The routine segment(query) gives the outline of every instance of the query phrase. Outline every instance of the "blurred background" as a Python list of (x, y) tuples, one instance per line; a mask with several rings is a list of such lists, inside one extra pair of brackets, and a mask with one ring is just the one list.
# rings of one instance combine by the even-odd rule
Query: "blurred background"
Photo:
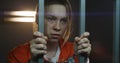
[(33, 20), (34, 18), (35, 10), (37, 2), (37, 0), (1, 0), (0, 5), (0, 52), (1, 50), (0, 54), (1, 58), (0, 59), (0, 63), (7, 63), (7, 55), (10, 50), (16, 46), (20, 44), (22, 44), (31, 40), (32, 38), (32, 32), (33, 34), (32, 27), (32, 21), (35, 21)]
[[(0, 52), (0, 63), (7, 63), (7, 55), (10, 50), (16, 46), (20, 44), (22, 44), (26, 42), (31, 40), (32, 38), (32, 34), (33, 32), (32, 27), (32, 23), (34, 20), (35, 11), (36, 5), (38, 2), (37, 0), (1, 0), (0, 5)], [(91, 63), (114, 63), (112, 62), (113, 56), (113, 23), (114, 5), (114, 1), (116, 0), (86, 0), (86, 31), (88, 31), (90, 32), (90, 36), (89, 38), (91, 41), (92, 45), (92, 49), (93, 49), (90, 57)], [(71, 0), (74, 14), (72, 15), (74, 16), (73, 21), (73, 32), (71, 36), (72, 36), (70, 40), (73, 40), (73, 37), (78, 36), (79, 20), (79, 14), (78, 16), (79, 10), (79, 0)]]

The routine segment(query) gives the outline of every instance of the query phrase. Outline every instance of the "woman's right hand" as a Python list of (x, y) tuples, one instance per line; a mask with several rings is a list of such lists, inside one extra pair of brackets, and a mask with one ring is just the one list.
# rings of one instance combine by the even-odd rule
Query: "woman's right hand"
[(30, 42), (30, 46), (31, 56), (31, 60), (37, 60), (37, 59), (39, 55), (43, 55), (47, 53), (46, 49), (47, 51), (47, 45), (46, 47), (47, 41), (48, 38), (41, 33), (39, 32), (34, 32), (33, 37), (34, 35), (34, 40), (33, 38)]

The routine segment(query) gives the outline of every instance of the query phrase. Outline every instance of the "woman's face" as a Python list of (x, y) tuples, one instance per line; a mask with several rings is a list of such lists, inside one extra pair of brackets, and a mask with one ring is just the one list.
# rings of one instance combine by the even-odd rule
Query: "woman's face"
[(60, 39), (61, 39), (64, 34), (65, 30), (67, 29), (68, 21), (67, 17), (66, 8), (64, 5), (58, 4), (50, 4), (52, 5), (47, 5), (45, 8), (45, 34), (48, 38), (50, 42), (58, 42), (59, 40)]

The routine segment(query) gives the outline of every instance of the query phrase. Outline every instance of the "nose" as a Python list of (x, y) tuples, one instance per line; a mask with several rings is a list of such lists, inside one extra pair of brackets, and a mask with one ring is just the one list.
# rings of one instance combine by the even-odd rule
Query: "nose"
[(56, 21), (54, 28), (54, 30), (59, 31), (61, 30), (60, 23), (60, 21)]

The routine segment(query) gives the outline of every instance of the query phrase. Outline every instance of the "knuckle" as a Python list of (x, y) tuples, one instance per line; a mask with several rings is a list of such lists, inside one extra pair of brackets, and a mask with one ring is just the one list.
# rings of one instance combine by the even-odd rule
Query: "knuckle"
[(33, 49), (37, 46), (35, 44), (31, 44), (30, 47), (30, 49)]
[(31, 53), (34, 53), (32, 54), (36, 53), (36, 50), (32, 48), (31, 51)]
[(81, 41), (80, 41), (76, 44), (81, 45)]
[(41, 38), (36, 38), (36, 42), (43, 43), (41, 44), (46, 44), (47, 43), (45, 39)]
[(89, 32), (85, 32), (84, 35), (85, 36), (89, 36), (91, 34)]
[(83, 41), (88, 41), (88, 38), (83, 38)]
[(41, 48), (46, 47), (44, 46), (46, 45), (42, 44), (37, 45)]
[(84, 48), (89, 47), (89, 45), (84, 43), (85, 44), (82, 44), (83, 49)]
[(36, 38), (35, 40), (37, 41), (41, 41), (41, 38)]
[(33, 36), (34, 38), (41, 37), (44, 35), (40, 32), (37, 31), (33, 33)]
[(39, 50), (39, 54), (46, 54), (46, 51), (45, 50), (41, 50), (40, 52)]
[(81, 49), (81, 46), (78, 46), (77, 48), (78, 50)]
[(83, 52), (80, 50), (77, 51), (78, 55), (79, 54)]
[(80, 42), (85, 43), (89, 43), (90, 41), (89, 42), (88, 38), (83, 38), (83, 40), (82, 38)]
[(79, 41), (79, 37), (75, 37), (74, 39), (75, 41)]
[(40, 50), (46, 50), (47, 48), (47, 46), (43, 44), (38, 44), (40, 45), (36, 45), (38, 46), (37, 49)]

